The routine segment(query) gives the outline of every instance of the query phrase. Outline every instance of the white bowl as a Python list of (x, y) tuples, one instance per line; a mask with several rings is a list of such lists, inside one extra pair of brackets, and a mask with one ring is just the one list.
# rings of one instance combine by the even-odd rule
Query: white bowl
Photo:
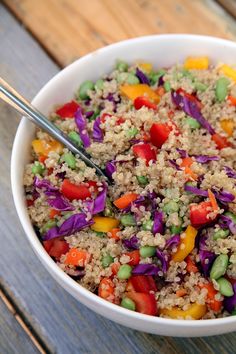
[[(184, 60), (186, 56), (197, 56), (204, 55), (209, 56), (211, 62), (217, 63), (221, 61), (229, 64), (235, 63), (236, 53), (236, 43), (211, 37), (192, 35), (155, 35), (123, 41), (98, 50), (83, 57), (67, 67), (50, 80), (40, 91), (32, 102), (37, 108), (47, 115), (53, 106), (70, 100), (81, 82), (87, 79), (95, 80), (105, 73), (111, 71), (117, 59), (122, 59), (130, 63), (140, 60), (154, 63), (156, 67), (167, 67)], [(25, 232), (35, 252), (41, 261), (54, 278), (73, 296), (86, 306), (109, 319), (134, 329), (156, 334), (170, 336), (183, 336), (187, 337), (216, 335), (236, 330), (236, 316), (219, 319), (191, 321), (187, 320), (174, 320), (150, 316), (130, 311), (106, 301), (82, 287), (60, 269), (43, 248), (34, 231), (27, 212), (24, 194), (23, 181), (24, 168), (30, 157), (30, 147), (35, 131), (35, 126), (28, 119), (23, 118), (18, 128), (12, 152), (11, 173), (12, 191), (17, 212)]]

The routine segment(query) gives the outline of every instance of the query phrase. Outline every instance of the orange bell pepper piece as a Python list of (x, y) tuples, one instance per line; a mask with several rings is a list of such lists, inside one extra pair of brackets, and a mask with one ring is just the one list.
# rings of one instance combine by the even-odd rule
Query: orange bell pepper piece
[(78, 266), (83, 267), (89, 262), (90, 258), (90, 254), (87, 252), (83, 250), (79, 250), (76, 248), (71, 248), (67, 254), (66, 253), (66, 257), (64, 263), (68, 265)]
[(111, 231), (112, 229), (117, 228), (119, 224), (119, 220), (118, 220), (114, 218), (98, 216), (95, 216), (93, 219), (94, 223), (95, 224), (91, 225), (91, 229), (97, 232), (102, 232), (106, 233)]
[(215, 295), (218, 293), (215, 289), (212, 283), (206, 283), (202, 284), (198, 284), (201, 290), (203, 288), (207, 289), (208, 293), (207, 294), (207, 303), (209, 306), (213, 311), (218, 312), (221, 310), (222, 306), (222, 301), (218, 300), (215, 299)]
[(228, 136), (231, 137), (233, 135), (234, 127), (234, 122), (233, 120), (229, 118), (230, 119), (225, 119), (220, 122), (220, 124), (221, 128), (225, 131)]
[(160, 313), (165, 315), (169, 317), (174, 319), (178, 319), (183, 318), (181, 319), (186, 319), (189, 317), (196, 320), (200, 319), (204, 316), (207, 311), (207, 307), (206, 305), (202, 305), (197, 303), (192, 303), (194, 304), (191, 304), (188, 310), (182, 310), (177, 307), (173, 307), (172, 309), (163, 308), (165, 309), (160, 309)]
[(115, 200), (113, 203), (117, 208), (122, 209), (126, 208), (127, 207), (134, 201), (138, 198), (138, 194), (134, 193), (126, 193), (121, 197)]
[(181, 240), (176, 253), (173, 253), (172, 258), (175, 262), (180, 262), (182, 261), (190, 254), (194, 247), (195, 243), (195, 239), (198, 231), (193, 227), (190, 224), (185, 231), (185, 238), (181, 239)]
[(36, 139), (32, 141), (32, 146), (34, 150), (34, 151), (37, 155), (41, 155), (48, 156), (48, 154), (52, 151), (54, 151), (60, 154), (61, 154), (63, 149), (63, 145), (57, 141), (55, 140), (48, 142), (44, 140)]
[(184, 68), (188, 70), (195, 69), (200, 70), (204, 70), (208, 69), (209, 64), (209, 60), (208, 57), (187, 57), (184, 63)]
[(127, 97), (131, 100), (135, 100), (136, 98), (141, 96), (145, 96), (152, 100), (156, 103), (158, 103), (160, 99), (159, 98), (159, 97), (154, 90), (153, 90), (146, 84), (136, 84), (134, 85), (124, 85), (120, 86), (121, 93)]

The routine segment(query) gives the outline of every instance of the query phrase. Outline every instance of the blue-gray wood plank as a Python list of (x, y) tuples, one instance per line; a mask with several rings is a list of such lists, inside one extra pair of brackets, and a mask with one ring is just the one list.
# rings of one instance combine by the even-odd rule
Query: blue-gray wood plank
[[(0, 284), (16, 304), (24, 318), (41, 339), (50, 352), (63, 354), (72, 353), (100, 353), (104, 354), (137, 353), (187, 353), (236, 353), (236, 333), (215, 337), (190, 339), (163, 337), (147, 334), (129, 329), (116, 324), (97, 315), (76, 301), (55, 282), (37, 259), (30, 247), (18, 220), (12, 200), (10, 182), (10, 158), (12, 145), (19, 118), (13, 111), (4, 104), (0, 103), (0, 188)], [(0, 41), (1, 45), (0, 60), (0, 75), (28, 98), (32, 98), (43, 84), (56, 73), (59, 69), (29, 34), (16, 21), (1, 4), (0, 7)], [(30, 353), (26, 346), (23, 353)], [(4, 318), (5, 314), (1, 312), (0, 318)], [(0, 321), (0, 333), (3, 326)], [(2, 349), (0, 342), (0, 353)]]

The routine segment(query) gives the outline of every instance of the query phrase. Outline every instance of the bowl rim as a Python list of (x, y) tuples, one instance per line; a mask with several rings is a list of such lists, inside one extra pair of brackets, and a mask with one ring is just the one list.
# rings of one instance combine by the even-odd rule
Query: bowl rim
[[(132, 320), (137, 320), (144, 323), (148, 323), (154, 325), (168, 325), (185, 328), (187, 327), (204, 329), (209, 326), (216, 327), (236, 322), (236, 316), (230, 316), (223, 318), (199, 320), (194, 321), (190, 320), (164, 318), (156, 316), (151, 316), (131, 311), (120, 306), (109, 302), (101, 298), (85, 288), (74, 280), (61, 269), (59, 267), (46, 252), (33, 229), (31, 222), (25, 218), (24, 212), (27, 208), (23, 201), (21, 193), (23, 187), (19, 183), (14, 172), (17, 164), (17, 154), (20, 144), (20, 137), (25, 129), (25, 125), (28, 124), (28, 119), (23, 117), (18, 126), (13, 145), (11, 159), (11, 182), (13, 198), (18, 216), (25, 233), (35, 253), (39, 256), (40, 260), (54, 278), (63, 286), (66, 290), (70, 289), (73, 294), (81, 294), (82, 297), (90, 299), (94, 306), (104, 308), (108, 312), (123, 316)], [(148, 41), (155, 38), (163, 40), (173, 40), (177, 38), (198, 40), (207, 42), (211, 41), (229, 47), (236, 48), (236, 43), (230, 40), (220, 38), (216, 37), (192, 34), (162, 34), (158, 35), (154, 35), (142, 36), (124, 40), (114, 43), (98, 49), (76, 60), (61, 70), (55, 75), (41, 88), (32, 101), (32, 105), (36, 103), (41, 94), (51, 90), (51, 86), (62, 79), (65, 72), (75, 67), (80, 63), (86, 61), (90, 58), (125, 44), (143, 42)], [(80, 302), (87, 306), (82, 298)]]

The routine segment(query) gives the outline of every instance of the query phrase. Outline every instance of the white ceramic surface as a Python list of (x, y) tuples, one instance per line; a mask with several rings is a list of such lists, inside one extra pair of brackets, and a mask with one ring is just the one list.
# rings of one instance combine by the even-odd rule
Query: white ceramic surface
[[(55, 104), (59, 104), (70, 100), (81, 82), (87, 79), (95, 80), (112, 69), (116, 60), (121, 59), (131, 63), (135, 61), (140, 60), (154, 63), (156, 68), (167, 67), (183, 60), (187, 55), (195, 56), (204, 55), (209, 56), (212, 62), (216, 63), (220, 61), (229, 64), (236, 61), (236, 43), (216, 38), (191, 35), (157, 35), (133, 39), (117, 43), (98, 50), (81, 58), (60, 72), (45, 85), (37, 95), (32, 102), (38, 109), (47, 114)], [(78, 284), (63, 272), (48, 255), (37, 238), (30, 221), (25, 204), (23, 185), (23, 175), (24, 167), (29, 159), (31, 141), (34, 134), (35, 128), (27, 119), (23, 118), (17, 131), (12, 152), (11, 173), (12, 190), (15, 204), (19, 218), (30, 243), (40, 260), (55, 279), (72, 295), (82, 303), (94, 311), (114, 321), (134, 329), (156, 334), (170, 336), (183, 336), (188, 337), (212, 335), (220, 334), (236, 330), (236, 316), (221, 319), (189, 321), (167, 319), (149, 316), (130, 311), (108, 302), (93, 294)]]

